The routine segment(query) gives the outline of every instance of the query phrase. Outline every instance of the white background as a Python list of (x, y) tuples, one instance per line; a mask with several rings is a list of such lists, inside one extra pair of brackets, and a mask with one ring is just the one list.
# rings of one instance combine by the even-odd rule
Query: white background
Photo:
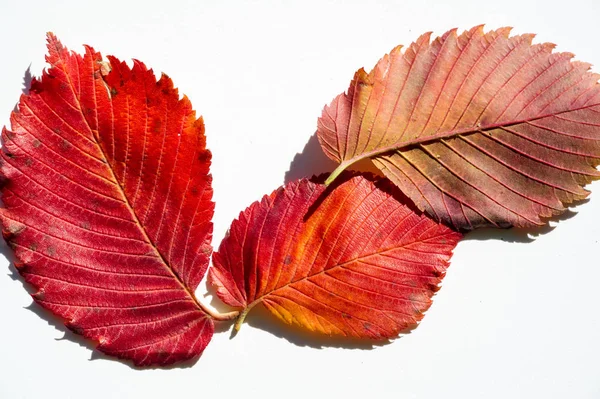
[[(252, 314), (235, 339), (226, 331), (216, 334), (198, 363), (167, 369), (139, 370), (91, 351), (91, 346), (69, 332), (32, 302), (17, 275), (2, 256), (0, 264), (0, 398), (179, 398), (188, 397), (285, 398), (600, 398), (600, 299), (598, 294), (600, 235), (600, 184), (595, 184), (590, 201), (575, 208), (576, 216), (553, 224), (556, 228), (531, 233), (514, 231), (475, 232), (458, 245), (447, 276), (422, 324), (409, 335), (377, 348), (329, 345), (283, 327), (268, 315)], [(600, 0), (541, 1), (519, 0), (372, 1), (254, 2), (197, 1), (54, 1), (0, 0), (0, 124), (6, 124), (21, 92), (24, 74), (29, 65), (34, 76), (44, 68), (45, 32), (53, 30), (68, 48), (82, 52), (82, 43), (123, 59), (138, 58), (157, 71), (167, 72), (205, 118), (209, 148), (214, 152), (213, 172), (216, 205), (214, 246), (218, 245), (232, 219), (249, 204), (282, 184), (296, 153), (301, 153), (315, 130), (322, 107), (346, 88), (355, 70), (364, 65), (369, 70), (381, 56), (397, 44), (408, 44), (429, 29), (438, 35), (455, 26), (463, 30), (483, 22), (490, 28), (514, 25), (516, 33), (538, 32), (537, 40), (557, 43), (559, 48), (600, 67)], [(293, 165), (290, 179), (328, 169), (314, 139)], [(205, 295), (207, 287), (202, 282), (197, 295)]]

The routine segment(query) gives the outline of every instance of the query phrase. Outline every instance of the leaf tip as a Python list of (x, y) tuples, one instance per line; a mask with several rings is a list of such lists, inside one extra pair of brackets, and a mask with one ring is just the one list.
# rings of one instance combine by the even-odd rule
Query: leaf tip
[(49, 31), (47, 32), (46, 33), (46, 37), (48, 44), (55, 43), (57, 42), (60, 43), (56, 36), (53, 32)]

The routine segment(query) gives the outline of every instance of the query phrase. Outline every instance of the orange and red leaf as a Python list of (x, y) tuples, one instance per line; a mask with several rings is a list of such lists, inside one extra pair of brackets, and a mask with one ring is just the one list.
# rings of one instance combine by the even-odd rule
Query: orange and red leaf
[(402, 196), (386, 181), (374, 182), (362, 176), (354, 176), (328, 189), (322, 184), (304, 179), (290, 183), (247, 208), (232, 224), (228, 234), (213, 257), (214, 267), (209, 270), (209, 279), (217, 289), (217, 294), (224, 302), (241, 310), (242, 318), (257, 304), (262, 304), (283, 321), (326, 334), (360, 338), (383, 339), (396, 336), (399, 332), (415, 326), (431, 303), (431, 299), (445, 273), (451, 254), (461, 235), (421, 214), (416, 213), (399, 200)]

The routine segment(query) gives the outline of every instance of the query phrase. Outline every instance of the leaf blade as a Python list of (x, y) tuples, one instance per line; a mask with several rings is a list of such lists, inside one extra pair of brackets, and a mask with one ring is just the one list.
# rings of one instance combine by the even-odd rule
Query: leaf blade
[(381, 60), (369, 74), (361, 70), (357, 72), (348, 92), (337, 97), (324, 110), (318, 124), (318, 136), (325, 154), (341, 164), (330, 180), (341, 170), (360, 159), (369, 158), (422, 210), (457, 229), (466, 230), (482, 226), (508, 227), (513, 226), (524, 227), (545, 224), (543, 219), (564, 211), (567, 204), (587, 197), (587, 192), (581, 187), (600, 176), (595, 167), (600, 161), (600, 92), (597, 75), (589, 72), (589, 64), (571, 61), (571, 53), (553, 53), (553, 44), (532, 44), (533, 35), (510, 36), (510, 29), (504, 28), (486, 33), (478, 26), (460, 35), (454, 29), (431, 42), (427, 33), (401, 53), (399, 46)]
[[(380, 181), (376, 184), (361, 176), (354, 176), (333, 189), (305, 179), (291, 183), (253, 204), (232, 223), (229, 234), (222, 242), (213, 259), (214, 266), (209, 272), (209, 280), (216, 287), (219, 297), (229, 305), (242, 308), (242, 319), (257, 303), (262, 303), (278, 318), (313, 331), (359, 338), (383, 339), (392, 337), (416, 324), (431, 303), (431, 298), (445, 272), (451, 252), (461, 235), (414, 212), (398, 200), (398, 193), (388, 192), (390, 187)], [(260, 284), (246, 285), (244, 276), (258, 277)], [(258, 235), (264, 226), (272, 226)]]
[[(211, 200), (210, 152), (206, 149), (202, 119), (196, 119), (187, 98), (180, 99), (168, 76), (156, 81), (153, 72), (136, 60), (132, 69), (112, 56), (106, 64), (100, 54), (87, 46), (84, 57), (70, 52), (50, 33), (47, 60), (51, 66), (39, 80), (34, 80), (29, 95), (22, 95), (18, 111), (11, 115), (12, 131), (3, 129), (2, 173), (5, 181), (2, 190), (5, 207), (0, 212), (4, 236), (15, 252), (18, 261), (17, 268), (27, 281), (39, 290), (32, 296), (36, 302), (63, 318), (70, 329), (98, 342), (98, 349), (108, 354), (134, 361), (135, 365), (168, 364), (199, 356), (212, 336), (213, 323), (192, 294), (208, 267), (214, 205)], [(145, 217), (153, 213), (173, 219), (174, 226), (166, 226), (163, 218)], [(172, 163), (168, 172), (161, 174), (158, 153), (164, 164)], [(182, 142), (186, 148), (180, 152), (174, 141)], [(177, 122), (168, 124), (167, 114)]]

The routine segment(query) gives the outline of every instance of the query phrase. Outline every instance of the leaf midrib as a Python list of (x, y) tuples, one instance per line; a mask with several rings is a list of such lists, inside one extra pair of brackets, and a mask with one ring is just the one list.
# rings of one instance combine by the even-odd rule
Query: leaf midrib
[[(145, 240), (152, 248), (163, 265), (167, 269), (174, 279), (181, 287), (192, 301), (198, 310), (207, 317), (210, 317), (204, 310), (198, 301), (196, 297), (173, 270), (148, 235), (144, 227), (141, 223), (130, 203), (128, 198), (125, 194), (123, 188), (118, 180), (103, 148), (83, 112), (80, 99), (74, 89), (73, 83), (69, 74), (65, 68), (61, 68), (66, 77), (69, 82), (69, 86), (77, 103), (78, 111), (93, 137), (93, 141), (99, 149), (105, 162), (106, 167), (110, 173), (110, 177), (113, 181), (123, 199), (124, 204), (132, 216), (133, 222), (137, 225)], [(98, 121), (98, 110), (96, 86), (94, 83), (93, 87), (95, 120)], [(56, 50), (64, 64), (62, 65), (66, 65), (66, 61), (62, 56), (62, 52), (57, 48)], [(111, 105), (111, 111), (113, 108), (112, 99), (108, 93), (109, 100)], [(104, 83), (108, 88), (108, 84), (104, 80), (104, 76), (100, 76)], [(92, 75), (93, 83), (97, 78)], [(85, 56), (81, 58), (85, 63)]]
[[(453, 234), (453, 232), (448, 232), (444, 234), (435, 236), (422, 240), (415, 240), (382, 250), (383, 251), (374, 252), (362, 255), (345, 261), (332, 266), (317, 273), (305, 276), (299, 279), (287, 283), (282, 286), (262, 295), (257, 298), (244, 309), (244, 312), (247, 313), (256, 305), (269, 296), (277, 292), (290, 287), (296, 284), (309, 279), (326, 273), (354, 262), (359, 262), (374, 256), (386, 256), (386, 253), (403, 248), (405, 248), (416, 243), (421, 243), (436, 239), (438, 239), (447, 235)], [(420, 277), (424, 275), (416, 275)], [(427, 253), (433, 253), (432, 251)], [(410, 274), (409, 272), (404, 274)]]
[(426, 144), (440, 140), (468, 134), (479, 133), (500, 128), (512, 126), (543, 119), (560, 115), (567, 113), (574, 112), (600, 106), (600, 103), (593, 104), (571, 109), (513, 121), (495, 123), (488, 125), (483, 125), (447, 131), (439, 132), (433, 135), (406, 141), (399, 143), (395, 143), (389, 146), (379, 148), (371, 151), (365, 152), (342, 161), (340, 164), (340, 169), (344, 169), (353, 164), (364, 159), (372, 158), (384, 154), (406, 149), (406, 148)]

